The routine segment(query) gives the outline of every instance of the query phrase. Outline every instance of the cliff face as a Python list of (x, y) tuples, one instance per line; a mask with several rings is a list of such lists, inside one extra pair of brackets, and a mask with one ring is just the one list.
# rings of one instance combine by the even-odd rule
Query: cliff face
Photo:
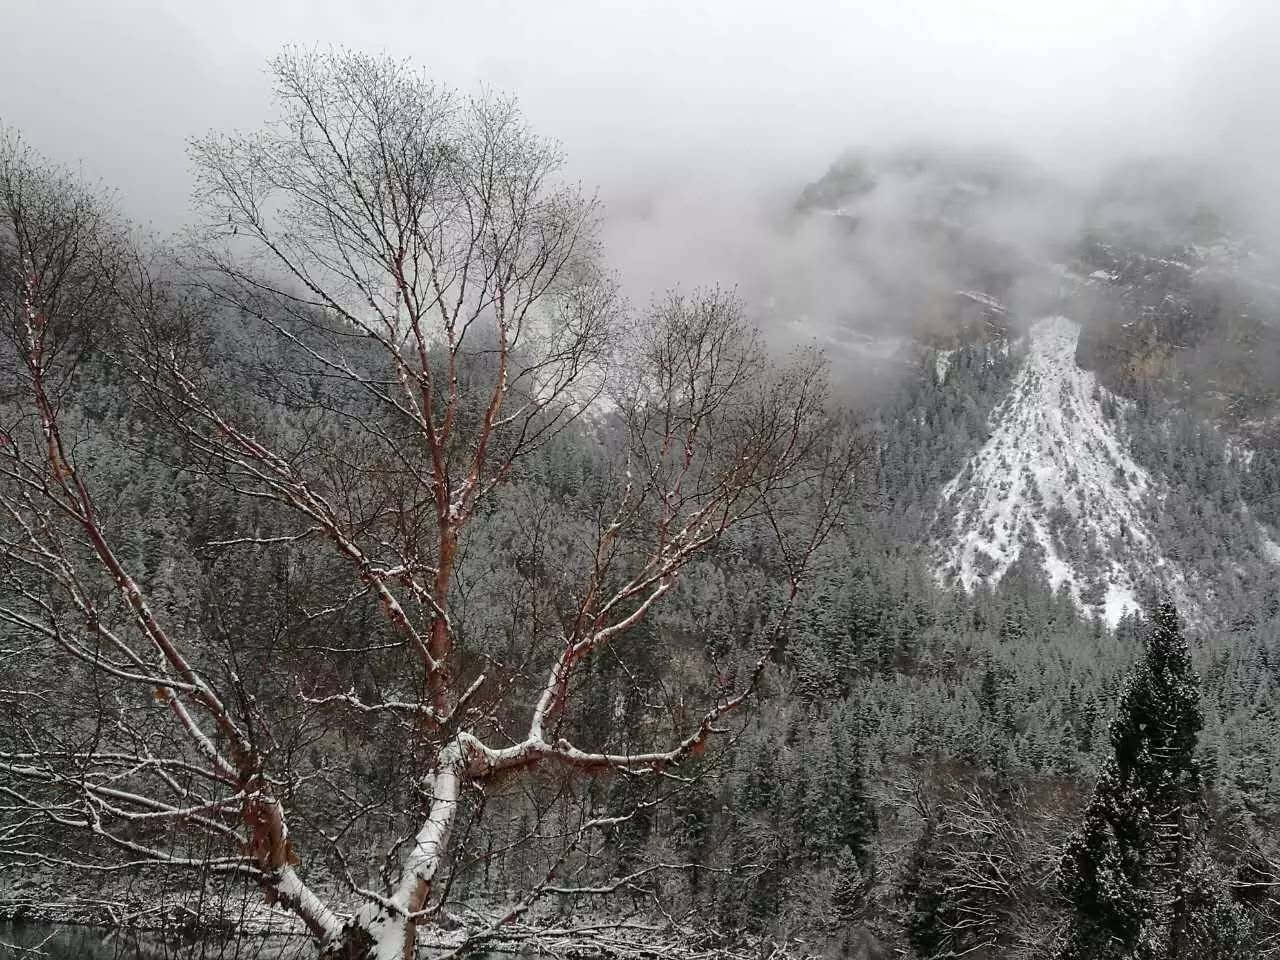
[(1213, 420), (1251, 445), (1269, 447), (1280, 443), (1280, 290), (1251, 272), (1258, 258), (1237, 244), (1221, 242), (1208, 246), (1193, 244), (1152, 252), (1094, 239), (1083, 245), (1079, 261), (1077, 299), (1091, 307), (1080, 341), (1079, 363), (1097, 372), (1103, 384), (1123, 396), (1141, 400), (1164, 399)]

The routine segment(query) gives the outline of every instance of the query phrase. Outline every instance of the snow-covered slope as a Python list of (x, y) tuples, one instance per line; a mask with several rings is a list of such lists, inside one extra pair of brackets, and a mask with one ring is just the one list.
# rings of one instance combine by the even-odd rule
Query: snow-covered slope
[(1114, 625), (1125, 613), (1138, 607), (1137, 584), (1148, 581), (1183, 595), (1181, 573), (1164, 557), (1145, 517), (1159, 497), (1151, 476), (1131, 457), (1113, 419), (1104, 414), (1103, 399), (1109, 399), (1092, 374), (1079, 368), (1075, 359), (1079, 327), (1067, 318), (1053, 317), (1038, 322), (1030, 331), (1027, 355), (1006, 396), (990, 417), (991, 436), (942, 492), (941, 514), (946, 532), (936, 545), (938, 575), (945, 581), (957, 580), (969, 591), (983, 581), (996, 583), (1024, 552), (1043, 568), (1053, 588), (1064, 586), (1081, 607)]
[(1280, 564), (1280, 544), (1278, 544), (1263, 530), (1261, 536), (1261, 543), (1263, 554), (1267, 559), (1274, 563)]

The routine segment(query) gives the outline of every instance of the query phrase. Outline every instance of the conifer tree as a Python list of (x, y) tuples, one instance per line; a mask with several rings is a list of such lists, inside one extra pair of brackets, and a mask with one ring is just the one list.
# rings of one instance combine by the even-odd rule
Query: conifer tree
[(1071, 907), (1070, 922), (1056, 953), (1061, 960), (1196, 960), (1239, 956), (1246, 930), (1242, 913), (1227, 898), (1205, 851), (1204, 828), (1207, 813), (1201, 795), (1201, 776), (1194, 753), (1202, 722), (1198, 686), (1176, 608), (1167, 599), (1158, 606), (1147, 634), (1145, 656), (1127, 679), (1110, 732), (1113, 755), (1105, 762), (1079, 832), (1070, 840), (1060, 866), (1061, 887)]
[(869, 877), (864, 872), (857, 855), (846, 846), (837, 854), (834, 866), (835, 877), (832, 888), (832, 902), (837, 918), (844, 923), (851, 923), (855, 921), (864, 902), (869, 884)]

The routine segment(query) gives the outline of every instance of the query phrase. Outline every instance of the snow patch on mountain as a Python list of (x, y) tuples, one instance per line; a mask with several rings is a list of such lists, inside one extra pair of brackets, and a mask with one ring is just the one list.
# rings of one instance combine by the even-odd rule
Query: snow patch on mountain
[(956, 290), (958, 296), (984, 308), (992, 315), (1004, 316), (1007, 312), (1007, 308), (999, 300), (981, 291), (967, 290)]
[(1280, 544), (1277, 544), (1267, 533), (1264, 528), (1261, 535), (1261, 543), (1263, 555), (1270, 561), (1280, 565)]
[(1080, 607), (1112, 624), (1139, 607), (1137, 584), (1152, 580), (1182, 596), (1183, 575), (1163, 556), (1146, 516), (1152, 499), (1160, 497), (1152, 478), (1130, 455), (1114, 420), (1104, 414), (1104, 397), (1119, 405), (1075, 359), (1080, 327), (1065, 317), (1050, 317), (1030, 328), (1027, 354), (1007, 394), (990, 416), (990, 437), (943, 490), (940, 512), (947, 530), (936, 545), (938, 577), (945, 582), (958, 582), (967, 590), (1000, 580), (1024, 553), (1041, 566), (1054, 589), (1065, 588)]
[(938, 385), (944, 384), (954, 355), (957, 352), (953, 350), (938, 350), (935, 354), (935, 367), (936, 381)]

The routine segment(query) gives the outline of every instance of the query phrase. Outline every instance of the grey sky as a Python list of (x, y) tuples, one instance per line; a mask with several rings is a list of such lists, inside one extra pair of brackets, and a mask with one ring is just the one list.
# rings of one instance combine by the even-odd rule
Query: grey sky
[(0, 63), (0, 119), (20, 127), (41, 150), (119, 188), (127, 211), (162, 228), (174, 224), (187, 204), (186, 138), (210, 128), (253, 127), (266, 108), (265, 59), (285, 43), (337, 44), (413, 57), (441, 81), (467, 89), (483, 83), (518, 94), (537, 129), (564, 142), (575, 176), (600, 189), (612, 221), (608, 236), (625, 272), (640, 273), (639, 288), (738, 271), (764, 248), (742, 224), (744, 206), (759, 206), (817, 176), (845, 146), (918, 139), (1010, 146), (1068, 173), (1086, 175), (1127, 154), (1174, 151), (1220, 160), (1270, 198), (1280, 160), (1272, 127), (1280, 102), (1280, 23), (1265, 0), (882, 0), (871, 4), (801, 0), (657, 0), (650, 2), (439, 0), (158, 2), (154, 0), (11, 0), (3, 21), (8, 42)]
[(609, 183), (635, 172), (737, 164), (751, 173), (823, 161), (841, 145), (891, 136), (933, 135), (1019, 141), (1042, 152), (1114, 149), (1116, 137), (1134, 146), (1207, 145), (1236, 118), (1204, 116), (1216, 110), (1261, 114), (1278, 103), (1277, 22), (1263, 0), (941, 0), (860, 4), (742, 0), (509, 2), (230, 0), (215, 2), (20, 0), (4, 16), (9, 42), (0, 64), (0, 113), (50, 151), (68, 159), (81, 155), (151, 207), (168, 198), (184, 177), (183, 138), (210, 126), (251, 125), (262, 109), (264, 59), (286, 42), (340, 44), (412, 56), (443, 81), (465, 87), (484, 82), (518, 93), (540, 129), (563, 140), (583, 176)]

